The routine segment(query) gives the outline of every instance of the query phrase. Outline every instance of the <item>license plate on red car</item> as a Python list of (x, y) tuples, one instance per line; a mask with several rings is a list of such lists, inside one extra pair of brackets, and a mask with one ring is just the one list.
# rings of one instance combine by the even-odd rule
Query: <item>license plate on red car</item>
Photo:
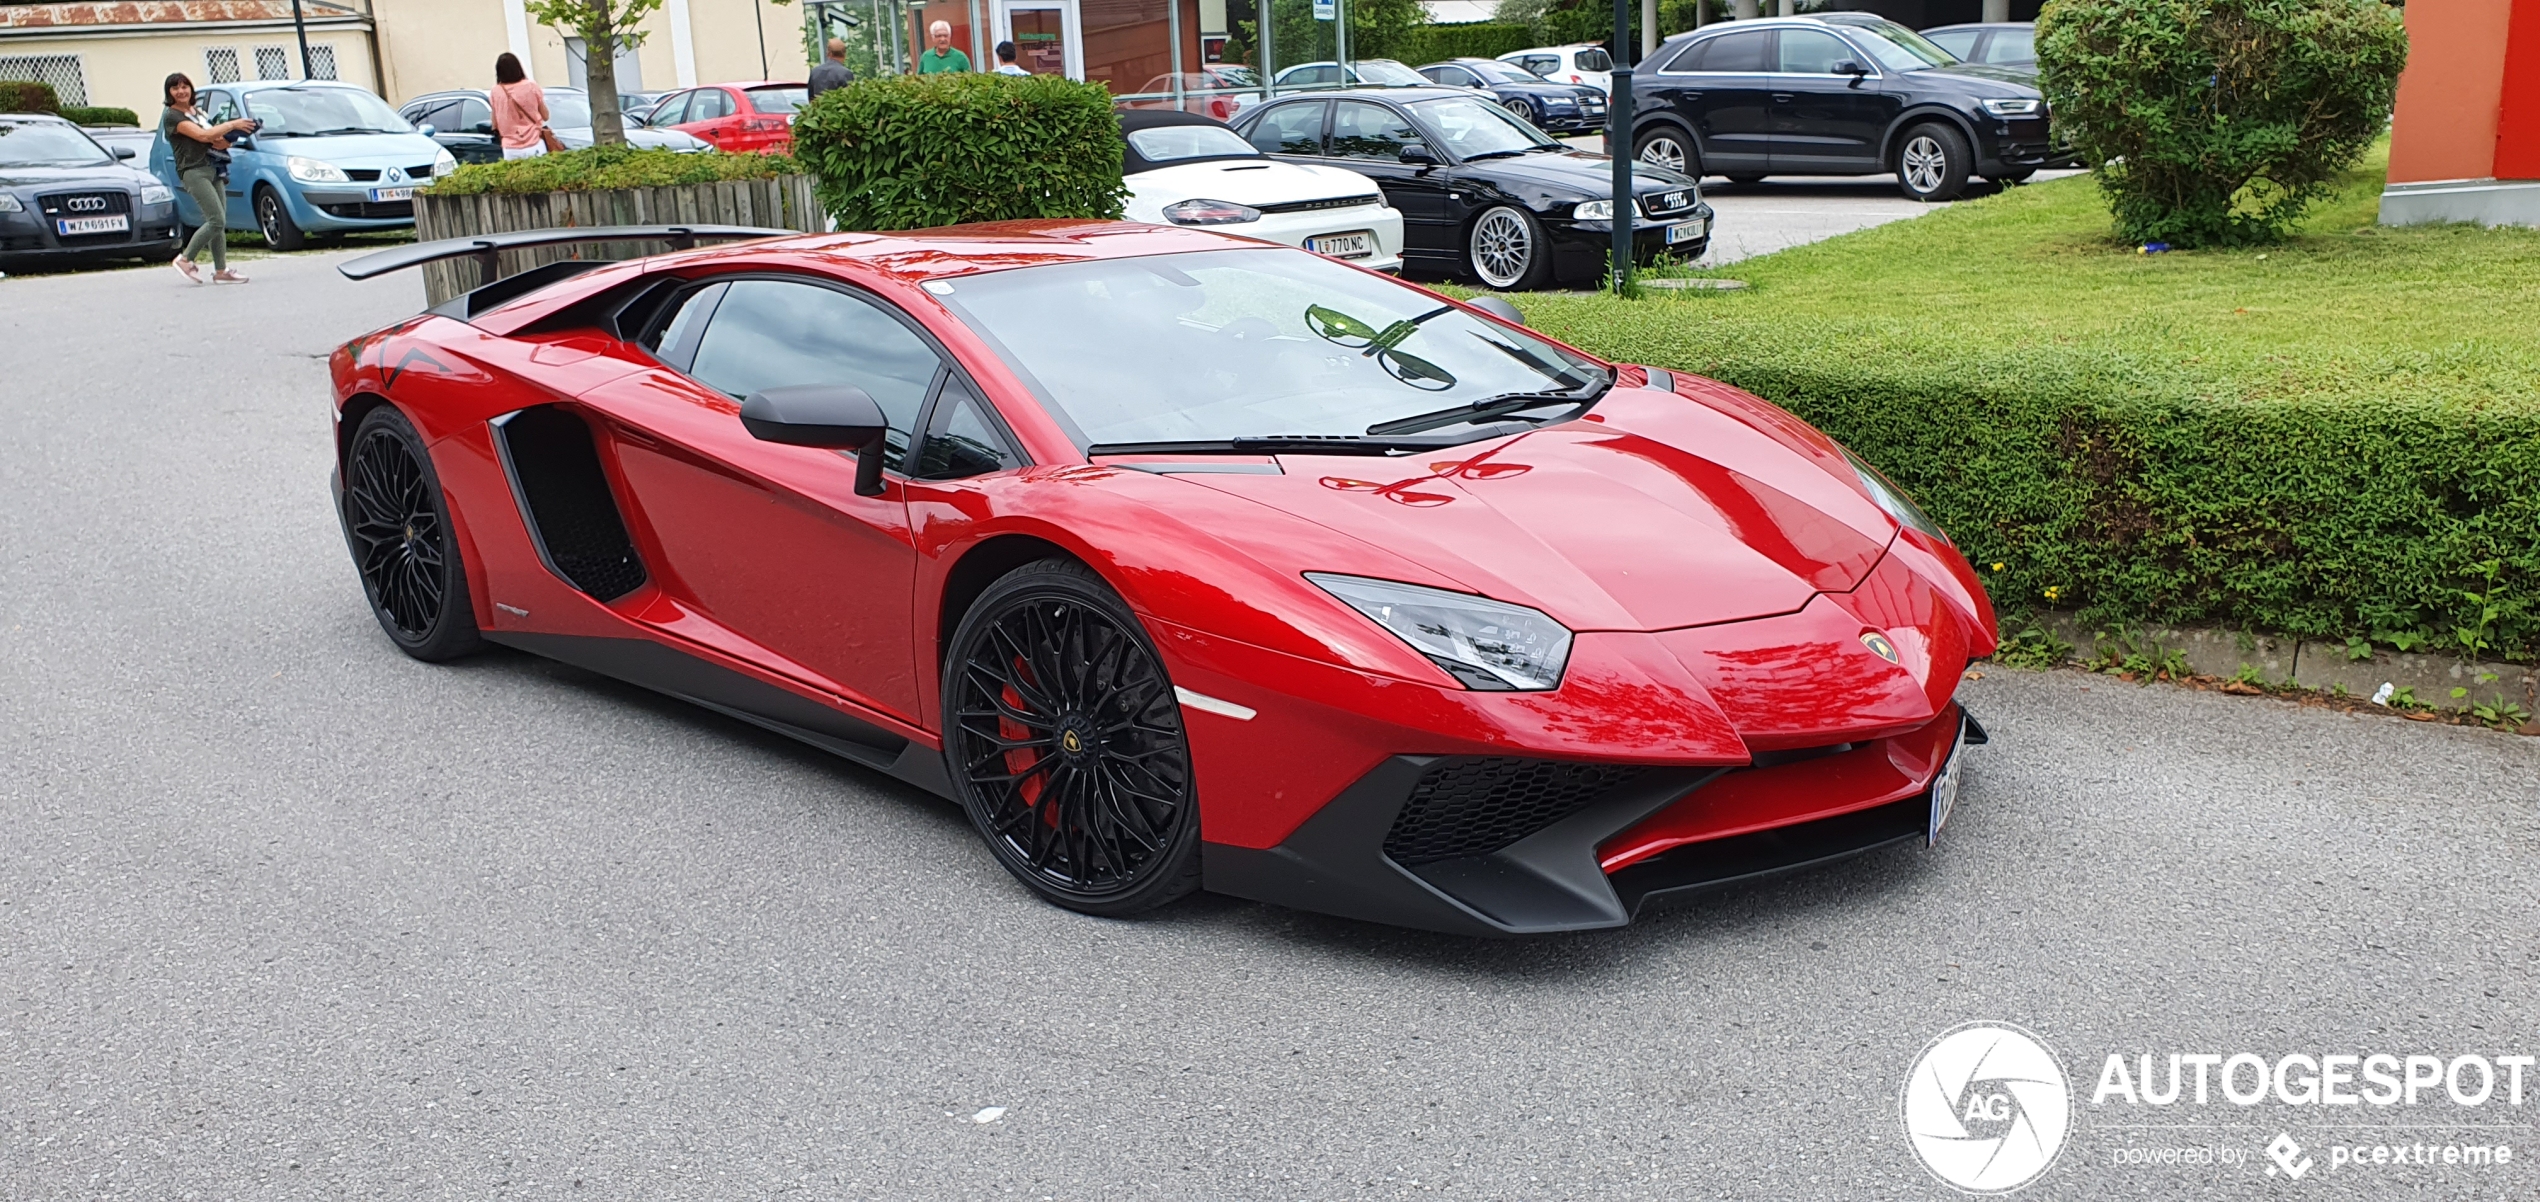
[(1953, 743), (1943, 769), (1934, 779), (1929, 790), (1929, 812), (1927, 828), (1927, 846), (1936, 846), (1937, 837), (1951, 815), (1955, 798), (1961, 784), (1965, 730), (1962, 719), (1957, 741)]
[(1306, 248), (1315, 253), (1337, 258), (1348, 259), (1369, 257), (1374, 254), (1375, 244), (1371, 230), (1348, 233), (1307, 238)]

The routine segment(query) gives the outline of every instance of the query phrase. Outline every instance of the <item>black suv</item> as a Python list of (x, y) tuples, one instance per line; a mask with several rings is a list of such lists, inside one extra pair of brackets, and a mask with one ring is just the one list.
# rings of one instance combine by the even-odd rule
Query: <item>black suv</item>
[(2053, 144), (2043, 97), (2024, 72), (1964, 62), (1904, 26), (1871, 13), (1831, 13), (1816, 17), (1735, 21), (1671, 39), (1634, 72), (1634, 151), (1640, 159), (1696, 175), (1721, 174), (1740, 184), (1774, 175), (1862, 175), (1895, 172), (1905, 196), (1920, 201), (1944, 201), (1959, 194), (1972, 174), (2003, 182), (2023, 181), (2042, 167), (2069, 165), (2070, 157)]

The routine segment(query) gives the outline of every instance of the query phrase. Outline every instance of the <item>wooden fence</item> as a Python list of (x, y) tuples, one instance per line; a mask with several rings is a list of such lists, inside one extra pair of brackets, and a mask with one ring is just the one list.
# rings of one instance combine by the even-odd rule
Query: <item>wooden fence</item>
[[(798, 175), (772, 179), (601, 191), (443, 196), (418, 193), (415, 200), (417, 238), (428, 241), (521, 230), (640, 224), (731, 224), (814, 232), (827, 229), (827, 217), (813, 196), (811, 176)], [(663, 242), (587, 243), (502, 252), (500, 274), (506, 276), (546, 263), (568, 259), (615, 261), (663, 252)], [(437, 304), (481, 284), (474, 260), (451, 260), (423, 267), (428, 304)]]

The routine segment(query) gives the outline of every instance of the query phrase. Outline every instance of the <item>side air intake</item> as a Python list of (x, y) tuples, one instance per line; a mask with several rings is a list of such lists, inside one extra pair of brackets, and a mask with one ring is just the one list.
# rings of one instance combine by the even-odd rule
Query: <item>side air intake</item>
[(1505, 757), (1439, 759), (1424, 771), (1383, 842), (1386, 855), (1406, 868), (1457, 857), (1485, 855), (1505, 847), (1583, 809), (1643, 775), (1640, 767)]
[(644, 585), (649, 575), (634, 549), (584, 419), (557, 406), (535, 406), (494, 419), (495, 441), (526, 523), (548, 568), (575, 587), (604, 603), (625, 595)]

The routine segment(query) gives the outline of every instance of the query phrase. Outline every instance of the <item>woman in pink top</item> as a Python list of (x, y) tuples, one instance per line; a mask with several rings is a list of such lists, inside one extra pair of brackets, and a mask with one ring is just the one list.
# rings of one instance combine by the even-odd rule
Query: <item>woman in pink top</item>
[(498, 57), (496, 64), (496, 85), (488, 97), (494, 124), (506, 160), (540, 156), (546, 153), (546, 130), (549, 112), (541, 86), (528, 80), (516, 55), (506, 52)]

